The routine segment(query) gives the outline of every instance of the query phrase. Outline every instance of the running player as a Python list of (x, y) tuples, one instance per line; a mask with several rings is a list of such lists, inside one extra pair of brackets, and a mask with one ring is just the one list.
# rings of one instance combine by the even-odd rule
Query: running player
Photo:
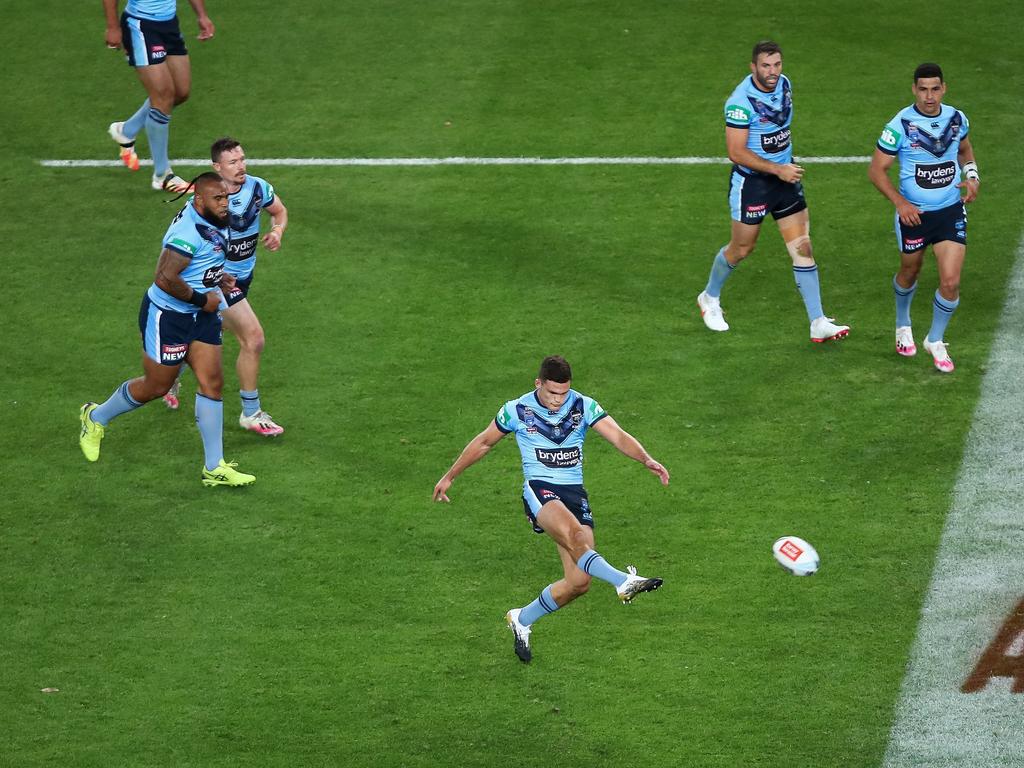
[(221, 344), (221, 324), (217, 309), (224, 303), (220, 287), (230, 290), (235, 280), (224, 273), (227, 236), (229, 191), (225, 182), (216, 174), (207, 171), (196, 179), (195, 196), (177, 215), (166, 232), (153, 283), (143, 297), (138, 320), (143, 342), (143, 376), (123, 382), (103, 404), (85, 403), (80, 410), (80, 446), (88, 461), (97, 461), (104, 432), (111, 420), (165, 394), (173, 383), (183, 362), (187, 362), (195, 373), (199, 387), (195, 405), (196, 421), (203, 441), (205, 460), (200, 479), (205, 486), (241, 486), (253, 483), (256, 477), (239, 472), (223, 459), (222, 435), (223, 427)]
[[(108, 48), (119, 49), (123, 46), (128, 64), (134, 68), (149, 97), (129, 120), (111, 123), (108, 129), (110, 137), (120, 145), (120, 159), (130, 170), (139, 170), (139, 161), (135, 149), (136, 135), (145, 127), (154, 163), (154, 172), (151, 183), (154, 189), (181, 193), (187, 189), (187, 183), (175, 174), (169, 165), (168, 150), (169, 125), (173, 108), (188, 99), (191, 87), (190, 59), (181, 35), (176, 10), (177, 0), (128, 0), (125, 10), (118, 20), (117, 12), (118, 0), (103, 0), (106, 22), (105, 42)], [(214, 25), (206, 13), (204, 0), (189, 0), (198, 20), (200, 41), (211, 39), (215, 31)]]
[[(226, 294), (227, 308), (221, 313), (224, 326), (237, 337), (240, 347), (236, 368), (240, 384), (241, 412), (239, 422), (241, 427), (265, 436), (278, 436), (284, 431), (261, 406), (257, 384), (261, 354), (265, 345), (264, 331), (248, 300), (248, 293), (253, 280), (261, 211), (265, 210), (271, 217), (271, 228), (262, 238), (263, 245), (270, 251), (278, 251), (288, 222), (288, 212), (272, 185), (261, 178), (247, 174), (244, 150), (238, 141), (227, 137), (215, 141), (211, 148), (212, 166), (226, 181), (231, 192), (230, 205), (230, 240), (225, 271), (236, 278), (235, 286)], [(169, 408), (177, 408), (179, 385), (176, 381), (174, 386), (163, 399)]]
[[(967, 214), (965, 205), (977, 199), (980, 179), (972, 147), (968, 138), (969, 124), (966, 115), (953, 107), (941, 104), (946, 91), (941, 68), (935, 63), (923, 63), (915, 69), (912, 89), (916, 103), (902, 110), (887, 123), (877, 143), (868, 172), (870, 180), (895, 207), (895, 229), (901, 256), (900, 268), (893, 280), (896, 308), (895, 344), (897, 353), (908, 358), (917, 352), (911, 325), (910, 310), (926, 248), (931, 245), (938, 265), (939, 285), (934, 295), (932, 324), (923, 344), (938, 371), (948, 373), (955, 369), (943, 339), (946, 327), (959, 303), (959, 282), (967, 244)], [(898, 192), (887, 172), (898, 157), (900, 168), (900, 182)]]
[(547, 533), (556, 543), (564, 573), (563, 578), (547, 586), (534, 601), (524, 607), (510, 610), (505, 619), (513, 633), (515, 654), (525, 663), (532, 657), (529, 641), (532, 625), (538, 618), (553, 612), (586, 593), (593, 575), (613, 585), (622, 603), (629, 603), (637, 594), (658, 589), (663, 580), (638, 576), (632, 565), (624, 572), (612, 567), (594, 549), (593, 517), (583, 479), (583, 444), (587, 429), (592, 427), (626, 456), (642, 463), (667, 486), (670, 473), (647, 453), (641, 444), (614, 421), (596, 401), (571, 389), (571, 370), (567, 361), (557, 355), (543, 359), (534, 390), (502, 406), (493, 422), (467, 445), (457, 460), (434, 487), (433, 500), (449, 502), (447, 491), (456, 477), (487, 454), (492, 447), (507, 434), (514, 433), (521, 452), (524, 473), (523, 500), (526, 517), (536, 533)]
[(847, 337), (850, 327), (837, 324), (822, 311), (818, 272), (809, 235), (809, 218), (802, 185), (803, 167), (793, 163), (791, 139), (792, 93), (790, 82), (782, 73), (782, 53), (778, 43), (763, 41), (754, 45), (750, 67), (752, 73), (740, 83), (725, 104), (726, 143), (729, 158), (733, 163), (729, 192), (732, 223), (730, 241), (715, 256), (706, 288), (696, 298), (705, 324), (710, 330), (723, 332), (729, 329), (720, 304), (720, 295), (725, 282), (737, 265), (753, 251), (764, 219), (770, 213), (776, 221), (792, 262), (796, 284), (804, 303), (810, 323), (810, 339), (814, 343)]

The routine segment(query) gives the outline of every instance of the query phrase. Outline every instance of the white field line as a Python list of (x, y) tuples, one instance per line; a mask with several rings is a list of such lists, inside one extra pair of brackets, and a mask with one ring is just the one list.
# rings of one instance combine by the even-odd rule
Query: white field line
[[(713, 157), (638, 157), (505, 157), (381, 158), (247, 158), (247, 165), (254, 166), (481, 166), (496, 165), (500, 166), (515, 165), (537, 166), (554, 165), (727, 165), (732, 163), (727, 158)], [(61, 159), (38, 160), (41, 166), (61, 168), (96, 168), (119, 167), (123, 164), (119, 160)], [(871, 158), (867, 156), (796, 157), (796, 162), (811, 164), (867, 164)], [(203, 158), (184, 158), (171, 160), (171, 166), (203, 167), (209, 165), (210, 160)], [(141, 160), (141, 165), (152, 166), (152, 160)]]
[[(1024, 764), (1024, 695), (1010, 692), (1011, 678), (994, 678), (978, 693), (962, 693), (959, 689), (1024, 594), (1024, 359), (1020, 347), (1020, 331), (1024, 326), (1024, 239), (1022, 235), (998, 331), (994, 341), (946, 523), (890, 737), (883, 768), (1008, 768)], [(943, 429), (941, 402), (936, 402), (933, 430)]]

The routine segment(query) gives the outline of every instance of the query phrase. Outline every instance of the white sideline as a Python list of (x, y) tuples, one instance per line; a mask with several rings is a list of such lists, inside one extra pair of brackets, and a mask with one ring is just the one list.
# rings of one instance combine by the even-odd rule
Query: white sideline
[[(433, 158), (417, 157), (401, 158), (257, 158), (247, 159), (247, 166), (449, 166), (528, 165), (725, 165), (732, 164), (727, 158), (713, 157), (624, 157), (455, 157)], [(61, 159), (38, 160), (41, 166), (61, 168), (95, 168), (118, 167), (122, 165), (120, 160)], [(871, 161), (869, 156), (821, 156), (817, 157), (797, 157), (795, 162), (811, 164), (865, 164)], [(183, 158), (170, 161), (171, 166), (205, 167), (210, 163), (208, 158)], [(152, 160), (140, 160), (142, 166), (152, 166)]]
[[(1020, 350), (1020, 329), (1024, 327), (1024, 236), (1021, 237), (997, 334), (994, 341), (946, 523), (891, 732), (883, 768), (1007, 768), (1024, 765), (1024, 694), (1011, 694), (1009, 678), (995, 678), (979, 693), (961, 693), (959, 689), (1024, 593), (1024, 429), (1024, 358)], [(941, 429), (941, 404), (936, 402), (936, 429)]]

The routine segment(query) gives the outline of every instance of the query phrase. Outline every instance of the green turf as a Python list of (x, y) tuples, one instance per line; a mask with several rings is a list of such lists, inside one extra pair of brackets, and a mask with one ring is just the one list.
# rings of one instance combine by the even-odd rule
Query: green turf
[[(797, 154), (868, 155), (883, 124), (910, 99), (908, 77), (919, 60), (936, 59), (947, 69), (950, 103), (966, 110), (985, 186), (972, 214), (962, 302), (948, 334), (958, 371), (949, 378), (893, 354), (891, 276), (896, 264), (889, 208), (857, 165), (809, 166), (805, 178), (826, 308), (854, 328), (848, 342), (813, 347), (780, 238), (766, 226), (758, 252), (733, 275), (723, 300), (734, 331), (710, 335), (693, 304), (728, 229), (724, 167), (253, 168), (273, 181), (293, 217), (280, 254), (262, 254), (252, 299), (269, 335), (260, 390), (287, 434), (271, 442), (238, 430), (235, 374), (227, 366), (225, 452), (259, 480), (241, 492), (199, 486), (201, 451), (188, 393), (178, 414), (155, 404), (112, 424), (99, 463), (88, 466), (75, 444), (78, 405), (105, 397), (139, 368), (136, 312), (174, 208), (123, 169), (44, 170), (36, 159), (111, 157), (105, 126), (137, 107), (142, 91), (117, 55), (103, 49), (100, 8), (43, 2), (11, 19), (1, 83), (9, 101), (0, 142), (5, 280), (0, 340), (3, 500), (0, 504), (0, 761), (15, 765), (245, 766), (809, 766), (878, 766), (1020, 230), (1021, 43), (1001, 4), (971, 3), (962, 23), (934, 21), (932, 4), (774, 4), (767, 18), (740, 18), (732, 6), (661, 2), (257, 3), (210, 5), (219, 34), (210, 44), (192, 43), (196, 90), (172, 121), (172, 156), (200, 157), (220, 133), (240, 136), (250, 156), (721, 155), (721, 103), (744, 73), (751, 43), (770, 34), (783, 43), (796, 100)], [(431, 486), (504, 401), (528, 390), (541, 356), (561, 352), (573, 363), (578, 388), (594, 396), (673, 473), (668, 489), (592, 435), (586, 464), (600, 550), (611, 562), (664, 576), (665, 588), (622, 609), (606, 586), (534, 627), (535, 662), (517, 662), (501, 617), (558, 576), (554, 547), (522, 522), (518, 453), (508, 440), (454, 483), (451, 506), (430, 504)], [(792, 531), (817, 544), (824, 566), (814, 579), (786, 578), (770, 559), (771, 541)], [(928, 262), (913, 313), (919, 337), (928, 324), (936, 271)]]

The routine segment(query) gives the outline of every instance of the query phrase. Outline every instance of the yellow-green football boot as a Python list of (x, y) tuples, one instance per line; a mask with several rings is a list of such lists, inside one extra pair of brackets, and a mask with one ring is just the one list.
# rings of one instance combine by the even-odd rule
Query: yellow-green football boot
[(99, 406), (91, 402), (83, 405), (80, 410), (81, 429), (79, 442), (82, 451), (88, 461), (95, 462), (99, 459), (100, 444), (104, 436), (104, 426), (93, 421), (89, 415)]
[(211, 471), (204, 467), (201, 478), (204, 486), (245, 486), (254, 483), (256, 479), (253, 475), (243, 473), (236, 470), (237, 462), (226, 463), (222, 458), (217, 468)]

